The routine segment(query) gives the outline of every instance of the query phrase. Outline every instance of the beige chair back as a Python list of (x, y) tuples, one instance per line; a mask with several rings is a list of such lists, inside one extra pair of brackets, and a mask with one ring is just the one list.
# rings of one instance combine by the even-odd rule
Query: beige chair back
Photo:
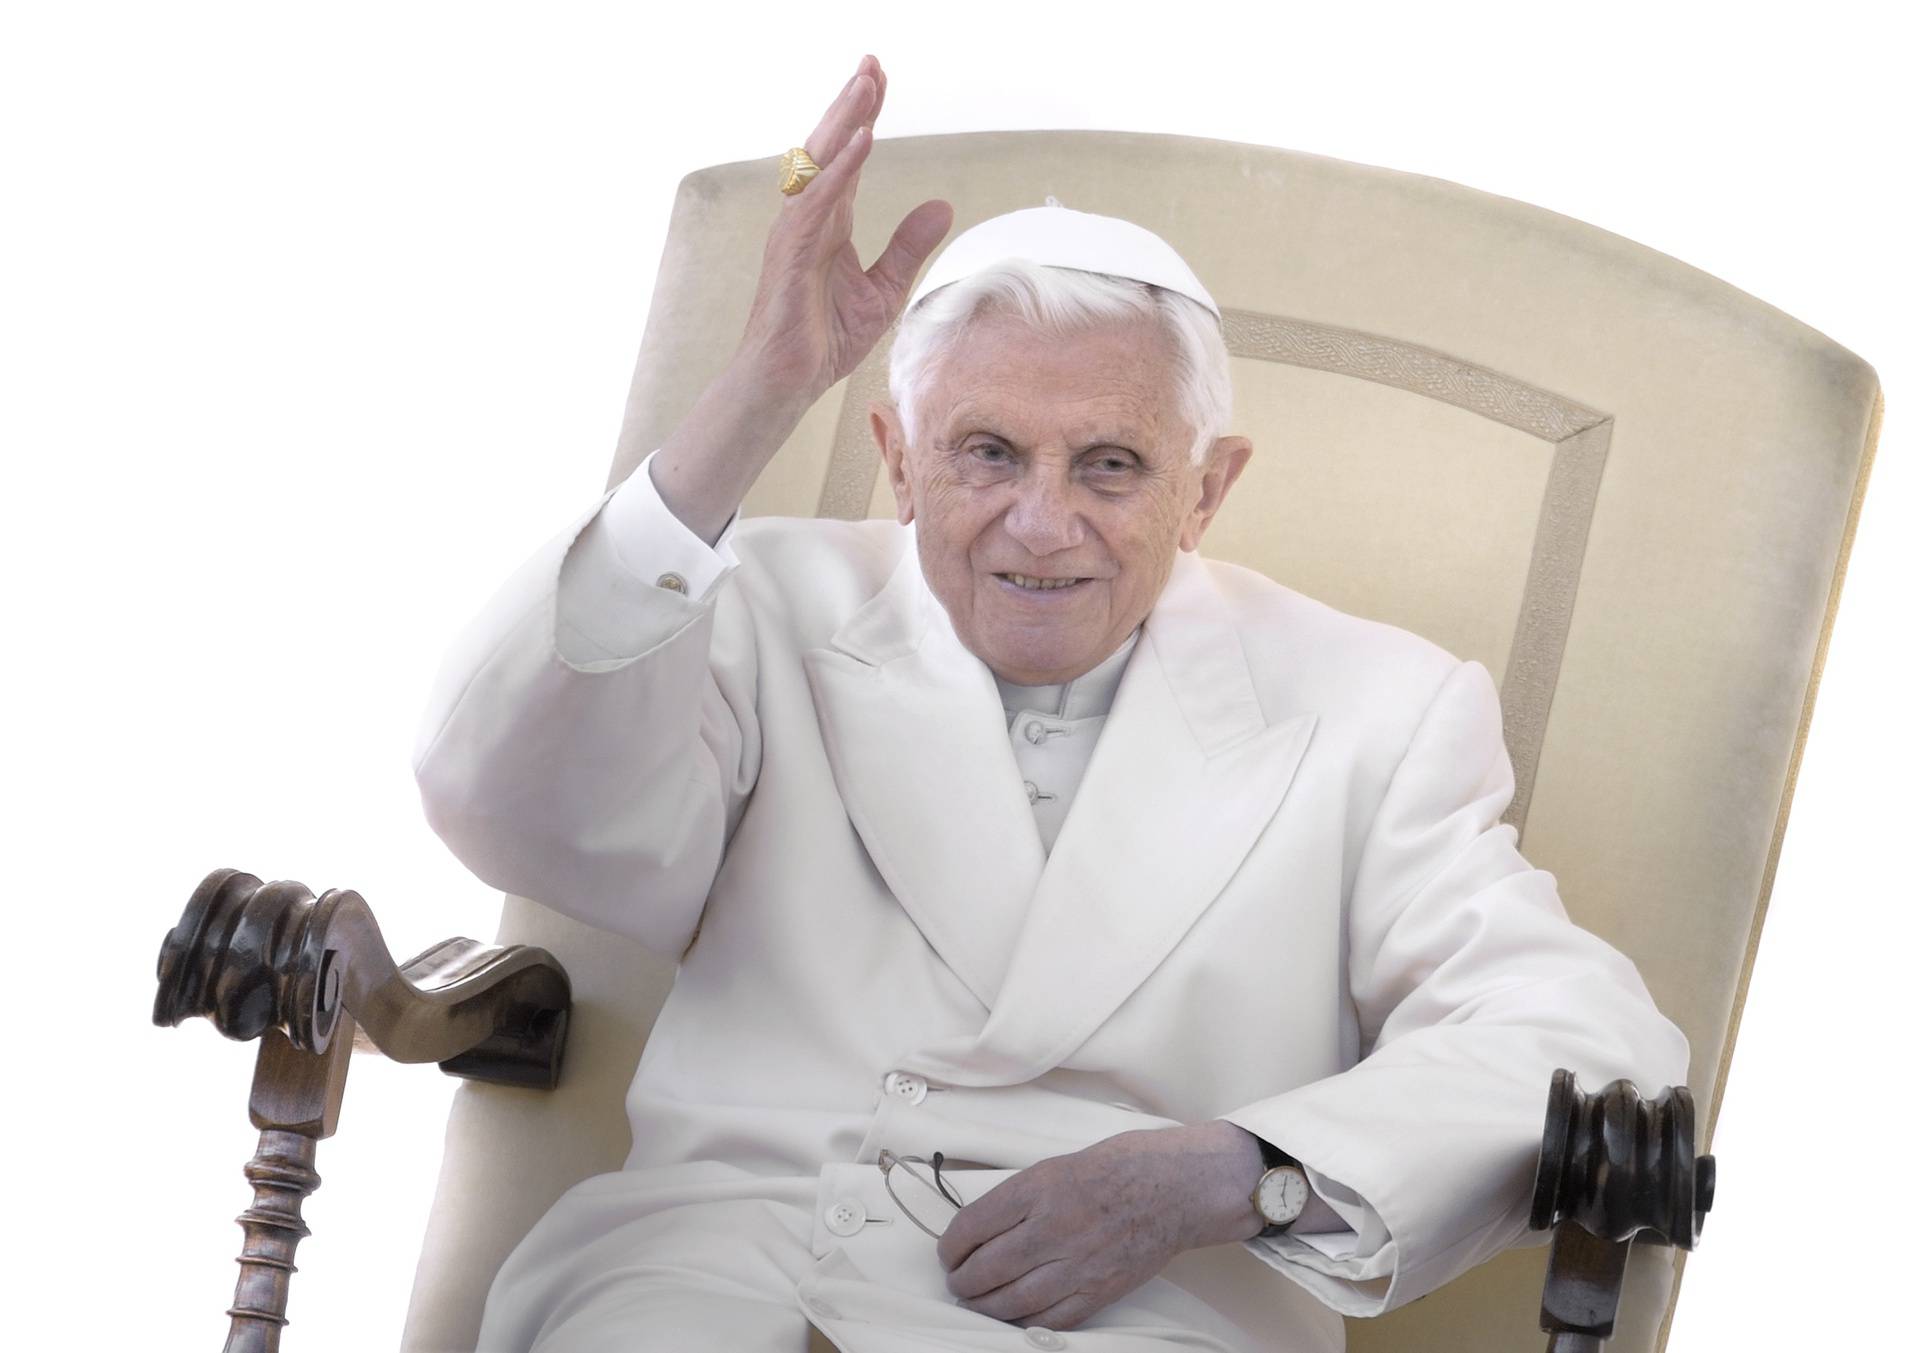
[[(1518, 789), (1510, 815), (1530, 860), (1554, 874), (1573, 917), (1634, 957), (1659, 1003), (1692, 1040), (1691, 1086), (1711, 1129), (1786, 820), (1788, 802), (1877, 429), (1879, 386), (1870, 366), (1803, 324), (1696, 269), (1576, 220), (1443, 181), (1276, 149), (1169, 136), (1048, 131), (881, 140), (863, 173), (858, 246), (870, 260), (904, 211), (933, 195), (957, 204), (957, 227), (1044, 200), (1136, 220), (1174, 243), (1226, 309), (1239, 416), (1257, 452), (1205, 552), (1246, 564), (1341, 609), (1406, 627), (1486, 666), (1500, 685)], [(629, 1145), (622, 1095), (672, 973), (641, 948), (509, 898), (500, 937), (549, 946), (573, 972), (578, 1001), (565, 1083), (553, 1096), (468, 1084), (458, 1094), (404, 1344), (411, 1351), (470, 1348), (484, 1292), (503, 1256), (560, 1192), (584, 1175), (620, 1168)], [(771, 160), (707, 168), (682, 181), (610, 482), (620, 480), (682, 417), (739, 338), (776, 195)], [(747, 501), (748, 514), (890, 515), (864, 413), (884, 387), (884, 348), (811, 412)], [(1403, 1311), (1349, 1327), (1355, 1351), (1536, 1350), (1543, 1249), (1512, 1251)], [(1651, 1248), (1637, 1255), (1615, 1351), (1643, 1353), (1661, 1346), (1678, 1282), (1672, 1251)]]

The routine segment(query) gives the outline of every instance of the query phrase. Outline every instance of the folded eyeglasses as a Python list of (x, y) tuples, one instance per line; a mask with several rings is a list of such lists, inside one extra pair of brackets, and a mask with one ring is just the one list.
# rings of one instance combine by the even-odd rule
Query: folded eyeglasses
[[(944, 1153), (936, 1151), (930, 1160), (917, 1156), (901, 1156), (884, 1147), (878, 1154), (877, 1162), (886, 1191), (910, 1222), (937, 1241), (953, 1217), (946, 1207), (956, 1211), (966, 1205), (958, 1191), (942, 1174)], [(895, 1169), (911, 1181), (902, 1187), (913, 1199), (912, 1205), (896, 1186), (894, 1178)], [(937, 1231), (917, 1214), (916, 1207), (936, 1217), (941, 1225)]]

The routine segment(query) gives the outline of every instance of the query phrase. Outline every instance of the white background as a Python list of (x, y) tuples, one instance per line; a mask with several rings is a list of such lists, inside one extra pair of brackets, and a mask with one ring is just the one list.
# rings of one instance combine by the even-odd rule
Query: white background
[[(223, 1337), (252, 1135), (244, 1116), (252, 1053), (199, 1023), (166, 1031), (150, 1026), (154, 953), (196, 881), (220, 864), (365, 894), (402, 957), (450, 933), (491, 935), (498, 899), (453, 860), (422, 822), (408, 766), (414, 726), (444, 643), (517, 561), (597, 496), (609, 462), (676, 182), (690, 168), (776, 153), (804, 136), (864, 50), (880, 55), (893, 81), (880, 134), (1074, 127), (1189, 133), (1286, 147), (1439, 176), (1555, 209), (1677, 256), (1781, 307), (1877, 365), (1890, 406), (1807, 750), (1717, 1141), (1724, 1195), (1688, 1274), (1672, 1349), (1866, 1347), (1907, 1299), (1913, 1210), (1906, 1027), (1916, 930), (1912, 586), (1920, 573), (1913, 452), (1912, 47), (1865, 6), (1826, 2), (1789, 17), (1679, 5), (1353, 7), (1184, 3), (1137, 15), (1112, 5), (677, 6), (650, 22), (637, 7), (335, 4), (9, 8), (0, 31), (0, 422), (7, 628), (4, 812), (10, 940), (3, 988), (12, 1053), (4, 1128), (11, 1240), (9, 1346), (212, 1350)], [(356, 1058), (340, 1135), (323, 1144), (288, 1350), (389, 1348), (397, 1340), (452, 1086), (436, 1071)]]

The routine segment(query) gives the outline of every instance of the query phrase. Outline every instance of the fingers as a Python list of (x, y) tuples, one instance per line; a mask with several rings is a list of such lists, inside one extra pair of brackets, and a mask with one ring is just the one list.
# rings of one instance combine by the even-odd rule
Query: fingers
[(856, 128), (863, 126), (871, 128), (882, 97), (878, 62), (870, 56), (863, 58), (853, 75), (826, 111), (819, 123), (803, 144), (814, 160), (824, 168), (842, 151)]
[(1043, 1311), (1049, 1311), (1081, 1294), (1073, 1292), (1068, 1263), (1064, 1260), (1050, 1260), (1038, 1265), (1017, 1279), (983, 1295), (969, 1298), (960, 1303), (966, 1309), (1007, 1322), (1033, 1317)]
[(1015, 1281), (1035, 1267), (1032, 1229), (1024, 1222), (996, 1236), (974, 1249), (960, 1265), (948, 1273), (947, 1280), (948, 1291), (957, 1297), (970, 1299), (982, 1296)]
[(1082, 1322), (1103, 1308), (1103, 1304), (1094, 1296), (1084, 1293), (1075, 1293), (1046, 1309), (1020, 1319), (1026, 1326), (1056, 1330), (1076, 1329)]
[(849, 140), (825, 167), (820, 175), (807, 184), (803, 192), (788, 199), (787, 207), (791, 210), (829, 212), (844, 199), (850, 200), (856, 188), (860, 171), (872, 149), (872, 133), (867, 127), (855, 127)]
[(990, 1190), (979, 1199), (960, 1209), (949, 1224), (936, 1247), (936, 1254), (943, 1266), (950, 1272), (961, 1264), (975, 1248), (1021, 1222), (1026, 1216), (1025, 1191), (1008, 1187), (1022, 1176), (1016, 1175)]
[(923, 203), (907, 215), (895, 230), (887, 247), (867, 272), (867, 276), (888, 296), (889, 314), (898, 314), (925, 262), (951, 228), (955, 213), (949, 203), (937, 199)]

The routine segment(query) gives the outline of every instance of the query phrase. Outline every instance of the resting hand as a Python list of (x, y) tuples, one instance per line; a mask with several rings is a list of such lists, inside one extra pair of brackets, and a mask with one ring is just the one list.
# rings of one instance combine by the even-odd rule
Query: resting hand
[(1262, 1164), (1255, 1139), (1230, 1123), (1218, 1122), (1122, 1133), (1075, 1153), (1043, 1160), (1011, 1177), (957, 1213), (937, 1246), (949, 1289), (966, 1308), (1009, 1322), (1068, 1330), (1155, 1276), (1173, 1257), (1188, 1248), (1246, 1238), (1261, 1228), (1249, 1198)]

